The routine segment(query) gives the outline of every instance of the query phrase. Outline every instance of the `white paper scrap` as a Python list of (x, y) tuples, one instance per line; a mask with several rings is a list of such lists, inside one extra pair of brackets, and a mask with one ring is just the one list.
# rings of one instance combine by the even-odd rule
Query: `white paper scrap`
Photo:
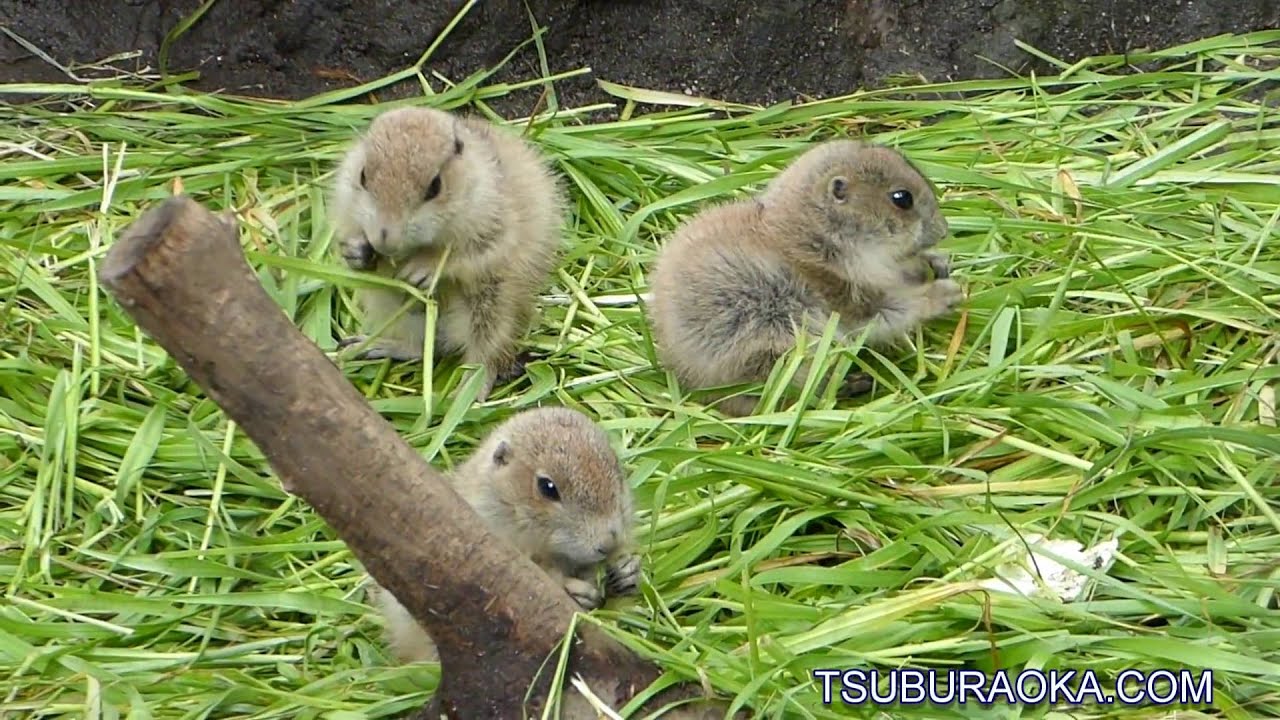
[(1016, 541), (1013, 550), (1019, 554), (1015, 560), (1002, 564), (995, 569), (995, 576), (981, 583), (988, 590), (1017, 593), (1027, 597), (1038, 596), (1054, 596), (1066, 603), (1081, 599), (1090, 580), (1088, 576), (1063, 565), (1037, 550), (1046, 550), (1058, 556), (1104, 573), (1108, 571), (1114, 562), (1119, 543), (1114, 537), (1085, 550), (1082, 544), (1073, 540), (1046, 540), (1039, 534), (1024, 535), (1025, 543)]

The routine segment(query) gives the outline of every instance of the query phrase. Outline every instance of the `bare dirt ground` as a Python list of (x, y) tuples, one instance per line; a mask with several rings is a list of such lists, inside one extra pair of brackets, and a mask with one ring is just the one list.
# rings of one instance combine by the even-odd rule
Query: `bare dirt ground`
[[(1015, 38), (1068, 61), (1087, 55), (1159, 48), (1218, 34), (1280, 27), (1280, 0), (878, 0), (481, 0), (447, 39), (426, 68), (455, 81), (496, 63), (531, 36), (530, 10), (538, 23), (549, 27), (544, 41), (552, 73), (590, 66), (594, 72), (557, 83), (562, 107), (612, 100), (597, 87), (596, 79), (762, 105), (799, 96), (824, 97), (899, 82), (904, 75), (931, 81), (995, 76), (1046, 67), (1013, 45)], [(220, 0), (169, 49), (169, 71), (193, 69), (201, 73), (193, 87), (275, 97), (299, 97), (378, 78), (412, 64), (464, 4), (461, 0)], [(116, 61), (116, 67), (154, 69), (164, 34), (203, 3), (199, 0), (0, 0), (0, 25), (62, 64), (94, 62), (119, 53), (142, 51), (140, 56)], [(5, 34), (0, 35), (0, 82), (68, 81), (63, 71)], [(537, 76), (539, 58), (531, 43), (497, 77), (508, 81)], [(527, 114), (537, 96), (530, 93), (512, 98), (501, 112)]]

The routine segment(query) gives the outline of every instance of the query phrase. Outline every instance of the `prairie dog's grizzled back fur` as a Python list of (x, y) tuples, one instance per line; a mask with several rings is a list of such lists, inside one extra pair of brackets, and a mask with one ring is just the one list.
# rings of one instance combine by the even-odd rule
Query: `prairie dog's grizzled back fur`
[[(493, 429), (466, 460), (446, 476), (491, 531), (509, 542), (564, 585), (571, 596), (589, 610), (604, 599), (598, 588), (596, 575), (601, 566), (607, 569), (606, 585), (612, 594), (626, 594), (632, 591), (640, 573), (638, 559), (630, 553), (633, 505), (631, 490), (607, 434), (584, 414), (564, 407), (545, 407), (520, 412)], [(434, 645), (426, 633), (390, 593), (375, 584), (372, 598), (384, 616), (390, 649), (403, 662), (435, 659)]]
[[(336, 171), (330, 201), (334, 226), (343, 257), (353, 268), (374, 270), (425, 289), (439, 271), (436, 289), (442, 310), (437, 349), (443, 354), (462, 353), (464, 361), (482, 364), (490, 375), (482, 400), (495, 381), (516, 373), (516, 345), (533, 320), (538, 290), (547, 283), (558, 254), (567, 207), (563, 189), (537, 149), (510, 130), (494, 126), (481, 118), (461, 116), (430, 108), (410, 107), (391, 110), (377, 116), (344, 156)], [(423, 317), (419, 309), (395, 324), (363, 356), (408, 360), (421, 358)], [(402, 292), (380, 289), (360, 291), (365, 333), (374, 331), (409, 298)], [(343, 344), (369, 339), (362, 334)]]
[[(650, 274), (654, 327), (660, 359), (689, 390), (765, 380), (777, 359), (794, 345), (799, 325), (807, 325), (810, 333), (819, 333), (832, 311), (840, 313), (842, 332), (853, 336), (870, 323), (872, 343), (889, 343), (920, 323), (946, 312), (961, 296), (944, 257), (928, 251), (949, 232), (930, 182), (903, 156), (894, 150), (847, 139), (822, 143), (800, 155), (755, 197), (707, 207), (680, 226), (661, 250)], [(720, 407), (731, 416), (749, 413), (757, 398), (750, 396), (727, 400)], [(865, 379), (851, 377), (850, 394), (865, 391)], [(923, 266), (932, 267), (939, 280), (925, 283)], [(805, 380), (806, 367), (796, 380)]]

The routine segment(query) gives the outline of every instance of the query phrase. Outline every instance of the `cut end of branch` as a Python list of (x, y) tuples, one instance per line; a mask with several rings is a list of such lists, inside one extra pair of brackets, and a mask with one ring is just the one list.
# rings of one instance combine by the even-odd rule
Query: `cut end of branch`
[[(125, 278), (137, 274), (146, 266), (185, 254), (192, 243), (223, 236), (235, 226), (210, 211), (187, 195), (175, 195), (144, 214), (108, 249), (99, 268), (99, 281), (116, 294)], [(163, 272), (146, 272), (150, 284), (155, 284), (165, 276)], [(127, 295), (117, 294), (119, 300), (128, 301)]]

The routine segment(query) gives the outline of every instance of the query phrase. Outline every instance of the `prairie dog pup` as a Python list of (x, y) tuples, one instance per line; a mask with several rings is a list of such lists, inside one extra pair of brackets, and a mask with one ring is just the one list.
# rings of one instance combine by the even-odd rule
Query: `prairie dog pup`
[[(490, 531), (504, 538), (552, 576), (580, 606), (589, 610), (600, 606), (604, 598), (597, 579), (598, 569), (605, 568), (605, 592), (611, 596), (634, 593), (640, 576), (639, 558), (630, 552), (633, 504), (630, 488), (606, 433), (582, 413), (562, 407), (546, 407), (519, 412), (493, 430), (465, 462), (447, 476), (455, 489), (483, 520)], [(374, 583), (372, 599), (384, 617), (389, 648), (399, 662), (438, 660), (431, 638), (392, 594)]]
[[(461, 354), (464, 362), (481, 364), (487, 380), (478, 399), (486, 400), (495, 383), (521, 374), (516, 347), (532, 322), (539, 289), (547, 282), (556, 260), (567, 204), (561, 187), (536, 149), (517, 135), (477, 117), (458, 116), (424, 106), (390, 110), (376, 117), (343, 158), (336, 172), (330, 202), (337, 239), (345, 262), (354, 269), (371, 270), (427, 290), (437, 270), (438, 329), (434, 346), (441, 355)], [(425, 309), (419, 305), (394, 322), (359, 355), (363, 358), (421, 359)], [(403, 292), (378, 288), (359, 290), (363, 334), (344, 339), (343, 346), (364, 342), (410, 298)]]
[[(848, 140), (827, 141), (803, 153), (755, 198), (730, 202), (704, 210), (680, 226), (661, 250), (650, 277), (655, 335), (660, 359), (688, 390), (764, 381), (781, 355), (795, 345), (798, 327), (805, 324), (811, 336), (821, 333), (832, 311), (839, 313), (839, 331), (852, 338), (869, 325), (869, 343), (887, 345), (922, 323), (947, 312), (963, 297), (961, 288), (950, 276), (948, 259), (929, 250), (949, 233), (930, 183), (897, 150)], [(750, 414), (759, 398), (755, 395), (722, 399), (720, 409), (731, 417)], [(870, 379), (854, 372), (843, 381), (842, 397), (868, 391)], [(802, 383), (809, 371), (807, 364), (794, 378)], [(927, 278), (926, 265), (937, 279)]]

